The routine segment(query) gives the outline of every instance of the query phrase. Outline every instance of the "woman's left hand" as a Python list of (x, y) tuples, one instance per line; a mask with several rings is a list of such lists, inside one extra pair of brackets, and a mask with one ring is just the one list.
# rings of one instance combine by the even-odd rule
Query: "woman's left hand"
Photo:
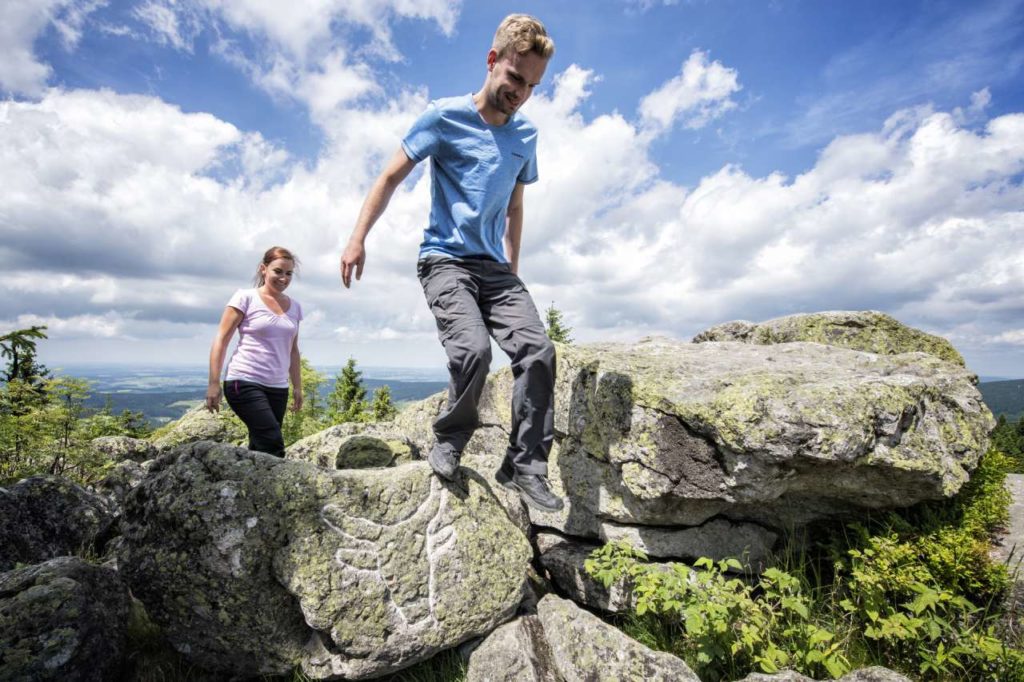
[(294, 414), (301, 410), (303, 403), (303, 397), (301, 391), (293, 391), (292, 400), (291, 410)]

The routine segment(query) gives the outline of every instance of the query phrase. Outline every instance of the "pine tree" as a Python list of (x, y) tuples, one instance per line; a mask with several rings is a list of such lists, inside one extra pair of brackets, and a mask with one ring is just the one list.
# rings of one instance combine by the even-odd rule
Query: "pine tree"
[(362, 383), (362, 373), (356, 369), (356, 361), (351, 356), (336, 378), (334, 390), (328, 397), (328, 405), (327, 416), (330, 423), (335, 424), (339, 423), (363, 421), (368, 408), (366, 398), (366, 390)]
[(550, 306), (546, 311), (546, 328), (547, 334), (552, 341), (568, 344), (572, 344), (572, 328), (564, 324), (562, 312), (555, 307), (553, 301)]
[(287, 412), (282, 426), (282, 430), (286, 447), (307, 436), (317, 432), (325, 427), (325, 408), (320, 393), (320, 389), (327, 379), (325, 375), (316, 370), (304, 356), (300, 361), (300, 366), (303, 395), (303, 406), (297, 413)]
[(373, 400), (370, 409), (372, 416), (375, 421), (389, 421), (393, 419), (397, 413), (397, 409), (392, 401), (390, 386), (385, 384), (378, 388), (374, 394)]

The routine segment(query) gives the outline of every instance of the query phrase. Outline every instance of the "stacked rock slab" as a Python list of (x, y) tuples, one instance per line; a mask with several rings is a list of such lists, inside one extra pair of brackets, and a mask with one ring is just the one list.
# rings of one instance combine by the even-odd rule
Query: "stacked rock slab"
[(888, 315), (877, 311), (828, 311), (787, 316), (758, 323), (743, 321), (732, 321), (708, 329), (696, 335), (692, 342), (733, 341), (763, 345), (805, 341), (887, 355), (911, 352), (924, 352), (961, 366), (965, 365), (963, 358), (947, 340), (907, 326)]
[(333, 471), (225, 445), (203, 442), (180, 448), (158, 459), (146, 480), (127, 496), (120, 569), (154, 621), (161, 625), (172, 644), (200, 667), (239, 675), (284, 674), (299, 664), (311, 679), (357, 679), (385, 675), (488, 632), (509, 618), (519, 603), (531, 551), (525, 536), (510, 523), (481, 476), (468, 476), (458, 484), (442, 484), (423, 462), (382, 469)]
[(61, 557), (0, 574), (0, 679), (73, 682), (119, 680), (124, 658), (130, 599), (128, 590), (116, 572), (108, 568), (92, 565), (77, 557)]

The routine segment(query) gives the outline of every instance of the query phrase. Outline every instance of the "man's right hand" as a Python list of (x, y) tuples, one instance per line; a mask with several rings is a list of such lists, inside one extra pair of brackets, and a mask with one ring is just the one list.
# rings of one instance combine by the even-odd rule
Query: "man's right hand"
[(356, 280), (360, 280), (366, 256), (365, 248), (361, 242), (354, 240), (350, 240), (341, 257), (340, 264), (340, 268), (342, 280), (345, 287), (349, 288), (352, 280), (353, 272)]

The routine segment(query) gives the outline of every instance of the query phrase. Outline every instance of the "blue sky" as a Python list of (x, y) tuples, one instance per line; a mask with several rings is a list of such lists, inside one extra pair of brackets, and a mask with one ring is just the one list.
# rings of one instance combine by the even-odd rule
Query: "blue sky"
[(627, 340), (658, 333), (685, 338), (719, 322), (829, 309), (877, 309), (952, 340), (979, 374), (1024, 377), (1024, 2), (621, 1), (525, 3), (376, 0), (270, 3), (253, 0), (147, 0), (140, 2), (9, 0), (0, 9), (0, 183), (0, 225), (10, 293), (0, 305), (0, 328), (48, 324), (52, 335), (43, 350), (50, 365), (91, 361), (202, 363), (224, 302), (244, 282), (262, 250), (275, 242), (291, 247), (304, 259), (293, 293), (311, 314), (303, 329), (302, 350), (318, 364), (339, 364), (348, 354), (369, 365), (428, 366), (444, 362), (412, 265), (426, 213), (428, 188), (422, 173), (413, 174), (369, 239), (366, 276), (353, 290), (341, 291), (335, 265), (369, 183), (426, 101), (479, 88), (492, 31), (506, 13), (525, 10), (544, 20), (558, 47), (543, 84), (524, 111), (539, 125), (541, 182), (528, 190), (522, 274), (541, 308), (555, 300), (581, 340)]

